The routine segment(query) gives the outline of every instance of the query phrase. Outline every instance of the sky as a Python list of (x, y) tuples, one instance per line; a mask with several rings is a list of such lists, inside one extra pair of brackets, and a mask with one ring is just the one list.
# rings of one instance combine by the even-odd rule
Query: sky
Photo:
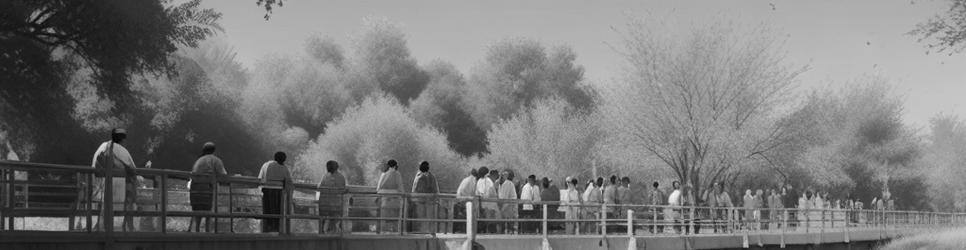
[(768, 24), (778, 36), (784, 36), (788, 65), (807, 65), (809, 70), (800, 76), (797, 91), (804, 93), (815, 89), (842, 86), (869, 75), (885, 78), (895, 86), (894, 91), (906, 101), (904, 119), (916, 128), (926, 129), (930, 118), (939, 113), (951, 114), (966, 118), (966, 54), (931, 53), (914, 37), (906, 34), (918, 24), (945, 10), (947, 2), (943, 0), (827, 0), (805, 1), (730, 0), (714, 1), (679, 0), (669, 1), (639, 0), (635, 1), (517, 0), (462, 1), (412, 0), (398, 1), (286, 0), (284, 6), (276, 8), (268, 21), (263, 18), (265, 12), (252, 1), (224, 0), (204, 0), (203, 5), (224, 13), (221, 22), (226, 40), (237, 51), (237, 60), (250, 69), (259, 59), (269, 55), (300, 55), (307, 38), (314, 35), (332, 37), (347, 50), (351, 49), (351, 36), (360, 30), (365, 17), (386, 18), (399, 25), (406, 34), (411, 54), (423, 65), (437, 59), (450, 62), (466, 74), (483, 59), (488, 45), (504, 39), (524, 37), (537, 40), (548, 46), (567, 45), (576, 51), (578, 64), (584, 66), (586, 80), (596, 84), (605, 84), (620, 77), (624, 61), (614, 48), (620, 46), (622, 36), (615, 29), (622, 29), (633, 18), (662, 15), (683, 28), (729, 18), (742, 26)]

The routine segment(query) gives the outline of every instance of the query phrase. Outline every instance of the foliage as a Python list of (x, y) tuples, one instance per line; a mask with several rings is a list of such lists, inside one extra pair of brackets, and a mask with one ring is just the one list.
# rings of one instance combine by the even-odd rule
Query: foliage
[(435, 61), (424, 67), (431, 80), (425, 90), (410, 105), (415, 119), (421, 122), (443, 130), (447, 135), (450, 146), (459, 153), (466, 156), (487, 150), (484, 141), (486, 132), (474, 123), (463, 103), (466, 90), (466, 83), (461, 74), (452, 64), (440, 61)]
[(942, 211), (966, 211), (966, 184), (962, 181), (966, 176), (966, 138), (966, 123), (956, 116), (939, 114), (930, 120), (930, 131), (927, 137), (928, 142), (923, 159), (926, 170), (925, 176), (928, 180), (930, 199), (935, 209)]
[(407, 110), (392, 97), (384, 96), (377, 96), (367, 99), (358, 106), (351, 107), (339, 118), (329, 123), (326, 132), (310, 143), (307, 150), (300, 157), (296, 165), (314, 170), (313, 179), (318, 180), (324, 172), (325, 161), (335, 160), (340, 163), (341, 170), (349, 180), (350, 184), (362, 184), (375, 185), (380, 173), (378, 169), (390, 159), (395, 159), (399, 164), (407, 190), (416, 172), (418, 164), (422, 161), (430, 162), (432, 172), (436, 175), (441, 187), (454, 187), (465, 173), (462, 158), (448, 147), (444, 135), (438, 131), (422, 125), (415, 121)]
[(507, 39), (490, 46), (483, 62), (472, 70), (466, 94), (465, 104), (477, 126), (487, 129), (493, 124), (510, 117), (541, 99), (553, 96), (558, 96), (579, 109), (587, 109), (593, 106), (594, 92), (583, 84), (583, 67), (575, 64), (576, 54), (568, 47), (557, 47), (548, 55), (544, 46), (534, 40), (524, 39)]
[(591, 167), (595, 165), (594, 149), (603, 134), (589, 115), (574, 111), (566, 101), (559, 99), (545, 99), (537, 102), (530, 108), (494, 125), (488, 133), (487, 141), (491, 152), (484, 158), (491, 168), (506, 168), (513, 169), (522, 176), (532, 174), (562, 178), (569, 174), (584, 179), (591, 177), (594, 173)]
[(763, 28), (751, 30), (747, 33), (733, 30), (730, 23), (717, 23), (682, 34), (671, 34), (649, 28), (642, 19), (631, 23), (626, 31), (623, 51), (629, 67), (624, 80), (614, 84), (604, 91), (602, 109), (611, 137), (626, 138), (625, 143), (641, 148), (662, 161), (682, 183), (691, 186), (695, 195), (715, 181), (727, 180), (751, 166), (762, 164), (764, 155), (787, 141), (788, 132), (776, 124), (777, 118), (774, 114), (788, 95), (795, 79), (805, 68), (787, 68), (778, 50), (781, 44), (766, 36), (767, 30)]
[(373, 81), (378, 88), (385, 92), (390, 94), (403, 104), (407, 105), (411, 99), (415, 99), (423, 90), (429, 81), (428, 75), (419, 68), (415, 60), (410, 54), (406, 41), (405, 35), (400, 28), (385, 19), (366, 18), (364, 28), (354, 39), (355, 55), (354, 59), (360, 73), (370, 76), (369, 80)]
[(909, 32), (910, 35), (919, 37), (919, 42), (924, 42), (928, 41), (927, 48), (940, 52), (958, 53), (966, 49), (966, 33), (966, 0), (948, 0), (949, 6), (945, 13), (938, 14), (925, 22), (917, 25), (915, 29)]

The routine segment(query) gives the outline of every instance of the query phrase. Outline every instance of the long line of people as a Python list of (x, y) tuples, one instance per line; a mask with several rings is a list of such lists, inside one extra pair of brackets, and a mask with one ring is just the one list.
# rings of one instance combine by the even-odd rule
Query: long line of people
[[(724, 208), (739, 208), (740, 227), (751, 229), (764, 229), (795, 225), (800, 221), (823, 221), (825, 214), (812, 212), (807, 209), (863, 209), (863, 203), (852, 199), (830, 201), (828, 192), (816, 192), (809, 190), (800, 194), (789, 185), (767, 190), (747, 190), (736, 205), (722, 183), (715, 183), (701, 195), (691, 196), (691, 188), (674, 181), (669, 192), (661, 188), (659, 182), (653, 182), (651, 190), (647, 191), (644, 185), (632, 186), (632, 178), (613, 176), (588, 180), (584, 185), (574, 176), (564, 178), (565, 190), (558, 189), (552, 178), (529, 175), (521, 185), (516, 184), (513, 171), (492, 169), (484, 166), (470, 171), (456, 189), (456, 198), (481, 198), (485, 200), (478, 205), (479, 231), (491, 233), (538, 233), (541, 225), (532, 219), (542, 218), (544, 206), (532, 203), (546, 202), (548, 218), (573, 220), (565, 223), (553, 222), (549, 227), (573, 233), (602, 231), (595, 219), (617, 219), (625, 216), (621, 204), (652, 206), (640, 211), (644, 216), (665, 222), (646, 228), (652, 232), (663, 232), (667, 224), (677, 232), (690, 229), (680, 225), (686, 219), (709, 222), (737, 219)], [(434, 194), (440, 194), (439, 183), (430, 171), (430, 162), (420, 162), (409, 193), (427, 195), (411, 197), (406, 204), (404, 184), (397, 161), (391, 160), (382, 166), (375, 193), (380, 194), (378, 218), (396, 218), (407, 216), (423, 219), (435, 219), (439, 214), (439, 203)], [(263, 213), (268, 214), (281, 214), (285, 195), (292, 197), (292, 177), (285, 164), (286, 154), (278, 151), (272, 160), (262, 165), (258, 178), (267, 185), (262, 187)], [(319, 216), (336, 217), (343, 214), (347, 180), (340, 172), (338, 162), (327, 161), (326, 171), (318, 185)], [(114, 129), (111, 140), (102, 144), (95, 153), (92, 167), (125, 169), (129, 173), (136, 167), (129, 153), (121, 144), (127, 136), (123, 129)], [(113, 202), (104, 202), (111, 205), (122, 199), (124, 205), (115, 209), (134, 210), (135, 186), (144, 186), (144, 181), (133, 174), (113, 178)], [(191, 208), (195, 211), (212, 211), (213, 180), (206, 178), (193, 178), (189, 183)], [(215, 154), (215, 143), (204, 143), (201, 155), (194, 165), (192, 173), (197, 175), (222, 176), (227, 174), (221, 161)], [(397, 224), (399, 220), (385, 219), (377, 222), (377, 231), (386, 232), (401, 230), (436, 232), (442, 223), (419, 221), (406, 226)], [(881, 199), (875, 198), (871, 203), (873, 209), (892, 210), (895, 204), (886, 191)], [(263, 232), (278, 232), (280, 227), (278, 218), (263, 219)], [(712, 208), (696, 215), (685, 215), (683, 210), (674, 208), (687, 205)], [(99, 178), (93, 185), (95, 200), (104, 199), (103, 178)], [(458, 202), (452, 207), (455, 218), (465, 218), (465, 203)], [(339, 220), (325, 220), (322, 230), (328, 232), (339, 230)], [(125, 216), (122, 223), (124, 230), (134, 230), (130, 216)], [(201, 231), (202, 217), (195, 217), (191, 224), (195, 231)], [(449, 223), (453, 232), (466, 231), (461, 223)], [(712, 223), (714, 231), (735, 229)], [(412, 206), (410, 214), (401, 215), (403, 205)], [(859, 218), (849, 213), (849, 219), (858, 223)], [(801, 209), (786, 213), (785, 208)], [(515, 223), (517, 218), (526, 219), (521, 223)], [(783, 225), (778, 221), (787, 221), (789, 225)], [(607, 231), (620, 230), (616, 227)]]

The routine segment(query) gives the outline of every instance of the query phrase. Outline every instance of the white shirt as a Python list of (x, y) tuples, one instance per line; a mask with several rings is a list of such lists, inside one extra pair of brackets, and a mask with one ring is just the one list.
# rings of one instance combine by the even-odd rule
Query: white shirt
[[(541, 201), (540, 190), (538, 186), (527, 183), (522, 187), (520, 196), (520, 200), (529, 201)], [(533, 210), (533, 205), (527, 204), (523, 204), (523, 210)]]
[(463, 179), (459, 185), (456, 193), (458, 198), (471, 198), (476, 196), (476, 178), (472, 176), (468, 176)]
[(515, 184), (511, 181), (506, 179), (500, 187), (498, 193), (498, 198), (503, 199), (517, 199), (518, 197), (517, 193), (515, 189)]
[(680, 206), (681, 204), (681, 191), (677, 189), (676, 189), (669, 195), (668, 200), (668, 204), (672, 206)]
[[(127, 167), (134, 168), (135, 166), (132, 158), (130, 154), (126, 148), (119, 144), (115, 143), (113, 145), (114, 164), (114, 168), (122, 168)], [(98, 156), (105, 153), (109, 150), (112, 141), (108, 141), (101, 144), (95, 152), (92, 162), (92, 167), (98, 168)], [(107, 168), (107, 165), (104, 165), (99, 167)], [(106, 162), (101, 164), (107, 164)], [(105, 155), (107, 157), (111, 156)]]
[[(485, 199), (495, 199), (499, 198), (494, 182), (488, 177), (483, 177), (477, 181), (476, 190), (477, 195)], [(500, 210), (495, 202), (482, 202), (481, 207), (494, 210)]]

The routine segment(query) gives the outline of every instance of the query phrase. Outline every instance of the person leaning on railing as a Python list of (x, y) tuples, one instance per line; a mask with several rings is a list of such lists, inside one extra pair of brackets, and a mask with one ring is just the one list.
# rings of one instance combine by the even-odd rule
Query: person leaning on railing
[[(270, 215), (279, 215), (283, 214), (283, 202), (285, 202), (285, 197), (291, 197), (293, 187), (292, 179), (289, 171), (284, 164), (287, 157), (284, 152), (275, 152), (273, 161), (269, 161), (262, 165), (258, 178), (266, 185), (262, 187), (263, 197), (262, 196), (263, 214)], [(279, 232), (280, 228), (280, 218), (267, 218), (263, 220), (262, 228), (262, 232)]]
[[(344, 175), (338, 171), (340, 165), (335, 161), (328, 161), (326, 164), (326, 173), (321, 179), (318, 185), (319, 191), (316, 198), (319, 200), (318, 215), (324, 217), (341, 217), (344, 204), (343, 196), (346, 192), (346, 179)], [(338, 220), (330, 219), (323, 220), (323, 228), (321, 230), (325, 233), (331, 233), (337, 230), (343, 230), (345, 224)]]
[[(437, 219), (436, 214), (437, 196), (439, 193), (438, 183), (435, 177), (430, 171), (430, 165), (426, 160), (419, 164), (419, 172), (414, 178), (412, 189), (412, 194), (422, 194), (426, 196), (414, 196), (412, 200), (415, 210), (415, 218), (422, 219)], [(418, 222), (413, 225), (413, 231), (427, 233), (435, 233), (437, 229), (436, 222)]]
[[(127, 211), (133, 211), (136, 192), (137, 181), (134, 169), (136, 168), (133, 159), (128, 151), (121, 145), (127, 136), (125, 129), (112, 129), (111, 140), (101, 144), (95, 152), (92, 165), (96, 169), (125, 169), (125, 176), (115, 177), (112, 178), (112, 197), (104, 197), (105, 181), (103, 177), (96, 178), (94, 186), (94, 200), (99, 200), (103, 201), (100, 209), (101, 213), (94, 227), (97, 230), (101, 230), (101, 221), (106, 215), (105, 206), (114, 206), (116, 201), (122, 200), (124, 205), (120, 208)], [(126, 214), (123, 219), (122, 227), (124, 231), (134, 231), (132, 216)]]
[[(476, 196), (477, 170), (471, 168), (468, 172), (468, 174), (460, 183), (457, 189), (456, 194), (457, 201), (454, 205), (453, 211), (454, 215), (454, 219), (466, 219), (466, 205), (467, 199), (474, 199)], [(452, 226), (454, 233), (466, 232), (466, 223), (454, 223)], [(478, 213), (478, 209), (473, 209), (473, 213)], [(474, 202), (475, 205), (479, 205)]]
[[(376, 189), (378, 194), (389, 194), (380, 197), (380, 201), (381, 217), (392, 218), (398, 218), (402, 215), (401, 211), (403, 201), (402, 196), (391, 194), (405, 194), (404, 188), (401, 175), (398, 170), (398, 163), (394, 160), (389, 160), (384, 167), (384, 171), (380, 176)], [(380, 232), (387, 230), (396, 230), (397, 224), (396, 220), (388, 220), (380, 222), (379, 226), (381, 228)]]
[[(196, 161), (193, 166), (192, 171), (193, 176), (189, 182), (190, 195), (189, 195), (192, 211), (198, 211), (211, 212), (214, 187), (217, 183), (217, 177), (228, 175), (221, 159), (214, 155), (216, 145), (212, 142), (207, 142), (203, 145), (202, 154)], [(196, 232), (200, 232), (200, 226), (203, 216), (193, 216), (189, 230), (193, 227)], [(211, 217), (204, 217), (205, 231), (209, 231), (210, 221)], [(202, 177), (198, 175), (207, 175)]]

